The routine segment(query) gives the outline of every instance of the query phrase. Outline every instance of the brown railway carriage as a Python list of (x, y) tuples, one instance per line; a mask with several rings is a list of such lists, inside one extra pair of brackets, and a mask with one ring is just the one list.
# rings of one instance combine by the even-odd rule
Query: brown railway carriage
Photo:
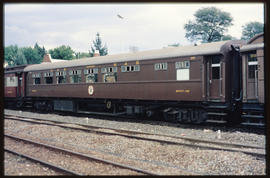
[[(110, 97), (114, 98), (129, 99), (180, 100), (200, 101), (205, 100), (226, 101), (226, 70), (230, 70), (226, 63), (231, 60), (226, 50), (229, 50), (231, 42), (223, 42), (225, 41), (193, 46), (189, 46), (133, 53), (134, 54), (126, 54), (107, 56), (103, 56), (85, 59), (53, 63), (39, 64), (26, 67), (25, 71), (28, 72), (27, 81), (28, 88), (27, 91), (27, 96), (36, 97), (65, 97), (71, 93), (70, 97), (93, 98), (106, 98)], [(93, 83), (87, 83), (86, 78), (87, 74), (83, 73), (89, 69), (98, 69), (97, 78)], [(56, 72), (64, 72), (65, 83), (57, 83), (57, 76)], [(75, 75), (80, 75), (77, 83), (73, 83), (71, 77)], [(52, 83), (46, 83), (46, 79), (48, 73), (51, 73)], [(88, 88), (91, 84), (94, 90), (93, 94), (89, 94)], [(39, 78), (41, 84), (34, 84), (35, 78)], [(105, 75), (112, 81), (104, 81)], [(125, 67), (130, 71), (123, 71), (121, 67)], [(101, 70), (106, 67), (107, 72)], [(209, 79), (208, 85), (204, 82)], [(221, 49), (222, 45), (226, 49)], [(138, 70), (134, 69), (139, 66)]]
[(253, 102), (260, 103), (264, 103), (264, 48), (263, 33), (257, 35), (247, 42), (247, 45), (243, 46), (240, 51), (242, 56), (243, 86), (243, 102), (247, 102), (249, 103)]
[[(25, 76), (23, 71), (26, 66), (27, 65), (19, 65), (21, 66), (9, 67), (5, 68), (5, 74), (4, 81), (5, 79), (4, 86), (5, 90), (4, 91), (5, 100), (11, 101), (15, 101), (19, 100), (23, 98), (25, 94)], [(19, 105), (16, 106), (21, 106), (21, 102), (20, 102), (16, 103)], [(17, 102), (8, 102), (11, 103), (15, 103)]]
[(242, 109), (243, 113), (242, 117), (248, 118), (250, 122), (263, 122), (263, 118), (265, 97), (264, 76), (264, 34), (262, 33), (255, 36), (247, 42), (247, 44), (243, 46), (240, 50), (242, 58), (242, 77), (243, 99), (243, 104)]
[[(239, 74), (231, 71), (233, 67), (239, 65), (236, 61), (240, 59), (235, 58), (235, 50), (232, 45), (240, 47), (245, 43), (242, 41), (223, 41), (193, 46), (177, 47), (126, 54), (104, 56), (54, 63), (43, 63), (26, 67), (24, 71), (27, 73), (27, 82), (26, 97), (35, 99), (35, 106), (48, 105), (57, 110), (75, 111), (82, 110), (90, 110), (96, 106), (104, 105), (108, 109), (113, 107), (113, 112), (124, 111), (129, 114), (136, 113), (148, 113), (150, 116), (156, 110), (162, 110), (166, 116), (171, 116), (178, 120), (185, 120), (190, 122), (190, 119), (196, 120), (195, 116), (206, 119), (207, 114), (227, 115), (227, 111), (231, 110), (231, 100), (240, 96), (240, 83)], [(239, 87), (232, 87), (237, 84)]]

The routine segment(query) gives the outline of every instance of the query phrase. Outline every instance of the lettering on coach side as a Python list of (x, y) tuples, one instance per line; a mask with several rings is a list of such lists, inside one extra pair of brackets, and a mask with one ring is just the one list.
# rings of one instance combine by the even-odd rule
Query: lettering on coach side
[(190, 93), (190, 90), (186, 89), (188, 90), (182, 90), (184, 89), (180, 90), (176, 90), (176, 93)]

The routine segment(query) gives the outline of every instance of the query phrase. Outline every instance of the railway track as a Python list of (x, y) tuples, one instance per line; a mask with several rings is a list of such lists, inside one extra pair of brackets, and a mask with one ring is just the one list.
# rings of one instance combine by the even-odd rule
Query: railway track
[(42, 165), (46, 166), (54, 170), (65, 173), (65, 174), (70, 175), (80, 176), (81, 174), (74, 171), (69, 170), (64, 168), (48, 162), (42, 160), (38, 158), (36, 158), (27, 154), (21, 153), (18, 152), (11, 149), (5, 148), (4, 147), (4, 151), (10, 153), (27, 159), (36, 163), (38, 163)]
[(133, 131), (121, 129), (117, 129), (80, 124), (71, 123), (75, 126), (68, 126), (64, 124), (72, 124), (70, 123), (66, 123), (62, 122), (36, 118), (32, 118), (19, 116), (5, 115), (5, 119), (11, 119), (19, 121), (28, 122), (36, 124), (42, 124), (56, 126), (64, 128), (74, 129), (86, 132), (93, 132), (97, 134), (109, 135), (113, 135), (125, 137), (133, 139), (144, 140), (149, 141), (158, 142), (162, 144), (169, 144), (186, 146), (194, 148), (206, 149), (211, 150), (218, 150), (234, 152), (240, 152), (254, 156), (260, 159), (265, 159), (265, 147), (255, 145), (251, 145), (235, 143), (222, 142), (220, 141), (205, 140), (193, 138), (189, 138), (180, 136), (176, 136), (161, 134), (156, 134), (138, 131)]
[[(197, 127), (206, 128), (211, 127), (222, 128), (226, 127), (227, 128), (233, 128), (249, 132), (259, 133), (260, 134), (264, 134), (265, 132), (264, 130), (266, 129), (265, 125), (262, 119), (260, 123), (254, 122), (245, 122), (235, 125), (228, 125), (227, 121), (223, 120), (208, 119), (206, 122), (199, 124), (179, 123), (177, 121), (169, 120), (164, 121), (164, 119), (156, 118), (155, 119), (151, 118), (147, 118), (147, 120), (152, 120), (164, 122), (171, 124), (178, 125), (182, 125), (180, 126), (186, 128)], [(78, 113), (68, 112), (54, 111), (54, 113), (60, 115), (65, 116), (69, 116), (71, 115), (75, 117), (77, 116), (80, 117), (96, 117), (100, 119), (111, 120), (115, 120), (113, 119), (117, 118), (117, 120), (121, 120), (125, 121), (129, 120), (137, 122), (145, 122), (145, 118), (137, 118), (133, 116), (123, 115), (113, 115), (109, 113), (103, 113), (102, 115), (102, 112), (94, 114), (90, 112), (91, 113), (82, 113), (84, 112)], [(33, 109), (25, 107), (24, 110), (26, 111), (33, 112), (37, 112), (33, 110)], [(12, 109), (17, 110), (16, 108), (12, 108)]]
[[(131, 171), (140, 173), (143, 175), (158, 175), (156, 173), (138, 168), (122, 164), (108, 160), (107, 160), (84, 154), (70, 150), (58, 147), (52, 145), (46, 144), (31, 140), (23, 138), (6, 134), (4, 136), (10, 139), (25, 143), (29, 145), (33, 145), (36, 147), (41, 147), (51, 151), (49, 152), (57, 152), (58, 155), (70, 155), (73, 157), (77, 157), (75, 158), (69, 158), (72, 159), (78, 159), (78, 158), (86, 160), (91, 161), (99, 162), (103, 164), (110, 165), (114, 166), (115, 168), (126, 169), (131, 170)], [(78, 171), (74, 171), (69, 168), (65, 168), (57, 165), (48, 161), (45, 161), (39, 158), (36, 158), (31, 155), (28, 155), (24, 153), (20, 153), (11, 149), (7, 148), (4, 149), (4, 150), (11, 153), (22, 156), (33, 161), (38, 162), (49, 167), (68, 174), (73, 175), (85, 175)]]

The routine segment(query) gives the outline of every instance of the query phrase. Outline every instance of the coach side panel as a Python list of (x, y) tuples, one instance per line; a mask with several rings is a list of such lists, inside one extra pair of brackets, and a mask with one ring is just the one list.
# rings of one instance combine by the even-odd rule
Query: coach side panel
[[(27, 77), (27, 96), (36, 97), (59, 97), (92, 98), (128, 99), (149, 100), (169, 100), (192, 101), (202, 101), (202, 68), (201, 70), (203, 57), (201, 55), (196, 57), (174, 58), (175, 59), (158, 60), (136, 61), (125, 63), (110, 64), (94, 66), (93, 67), (98, 68), (98, 78), (97, 82), (91, 83), (86, 83), (86, 76), (84, 71), (88, 66), (70, 68), (46, 71), (30, 72)], [(101, 72), (103, 67), (117, 67), (116, 78), (117, 78), (115, 82), (104, 82), (104, 76), (105, 74)], [(66, 79), (65, 83), (57, 84), (57, 79), (56, 72), (58, 71), (66, 71), (65, 74)], [(121, 66), (132, 66), (134, 65), (139, 65), (140, 67), (139, 71), (125, 72), (121, 70)], [(71, 71), (78, 71), (78, 69), (81, 77), (79, 83), (71, 83), (71, 76), (73, 75)], [(44, 73), (51, 73), (53, 81), (51, 84), (46, 84), (44, 77)], [(41, 77), (40, 78), (39, 84), (34, 84), (37, 76)], [(158, 67), (164, 67), (162, 63), (167, 63), (166, 69), (163, 70)]]

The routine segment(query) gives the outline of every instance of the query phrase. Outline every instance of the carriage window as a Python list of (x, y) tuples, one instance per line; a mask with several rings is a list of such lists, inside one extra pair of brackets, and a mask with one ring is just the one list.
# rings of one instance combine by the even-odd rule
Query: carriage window
[(256, 53), (256, 51), (254, 51), (248, 54), (248, 78), (250, 79), (254, 79), (255, 77), (255, 73), (258, 69), (258, 63)]
[(40, 78), (35, 78), (33, 83), (34, 85), (42, 83), (39, 81), (41, 81)]
[(212, 79), (220, 79), (220, 67), (212, 67)]
[(45, 83), (48, 84), (52, 84), (53, 82), (53, 72), (45, 72), (43, 73), (45, 78)]
[(117, 73), (105, 73), (107, 74), (103, 74), (103, 82), (116, 82), (117, 80)]
[(18, 77), (14, 76), (12, 77), (6, 77), (5, 80), (5, 86), (10, 87), (17, 87), (18, 85)]
[(121, 66), (121, 72), (129, 72), (140, 71), (140, 65), (133, 65), (129, 66)]
[(98, 75), (96, 74), (88, 74), (84, 77), (86, 78), (86, 83), (94, 83), (98, 81)]
[(45, 83), (48, 84), (52, 84), (53, 82), (53, 77), (45, 77)]
[(140, 65), (135, 65), (134, 67), (134, 71), (140, 71)]
[(107, 73), (117, 72), (117, 67), (106, 67), (108, 68), (103, 68), (101, 69), (101, 73), (106, 73), (109, 72)]
[(179, 69), (190, 68), (190, 61), (182, 61), (180, 62), (176, 62), (175, 65), (176, 69)]
[(155, 70), (167, 70), (167, 63), (156, 63), (154, 66)]
[(72, 75), (74, 76), (70, 76), (70, 83), (80, 83), (81, 81), (81, 76), (77, 75)]
[(257, 61), (257, 58), (256, 51), (254, 51), (248, 54), (248, 62)]
[(213, 56), (212, 59), (212, 65), (211, 63), (212, 71), (212, 79), (220, 79), (220, 62), (221, 56)]
[(66, 83), (66, 71), (59, 71), (61, 72), (56, 72), (56, 78), (57, 84)]
[(33, 73), (32, 76), (33, 80), (33, 84), (36, 85), (41, 83), (40, 73)]
[(80, 83), (81, 81), (81, 70), (71, 70), (69, 71), (70, 79), (70, 83)]
[(121, 66), (121, 72), (127, 72), (127, 66)]
[(57, 79), (57, 84), (66, 83), (66, 77), (64, 76), (58, 76)]
[(107, 68), (102, 68), (101, 71), (101, 73), (106, 73), (107, 72)]
[(248, 68), (248, 78), (251, 79), (255, 79), (255, 73), (257, 70), (257, 65), (249, 65)]
[(117, 80), (117, 67), (105, 67), (107, 68), (102, 68), (101, 71), (101, 73), (105, 73), (102, 75), (103, 82), (116, 82)]
[(98, 72), (98, 68), (94, 68), (90, 69), (84, 69), (84, 73), (85, 75), (88, 74), (97, 74)]
[(189, 71), (190, 65), (190, 61), (179, 61), (181, 62), (177, 62), (175, 63), (176, 71), (176, 80), (182, 81), (183, 80), (189, 80), (190, 76), (190, 69)]
[(90, 69), (85, 69), (84, 72), (86, 80), (86, 83), (93, 83), (98, 81), (98, 68), (94, 68)]

